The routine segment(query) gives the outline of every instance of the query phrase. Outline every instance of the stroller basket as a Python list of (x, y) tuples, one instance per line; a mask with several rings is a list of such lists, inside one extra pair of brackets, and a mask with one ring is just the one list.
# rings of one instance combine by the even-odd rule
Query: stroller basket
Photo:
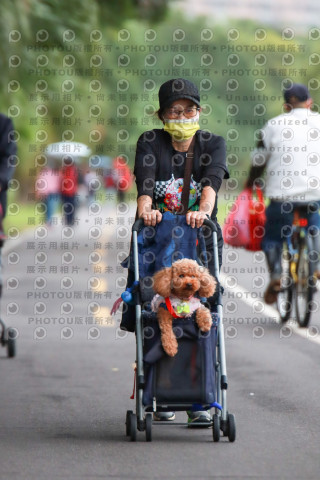
[(200, 332), (193, 319), (175, 319), (173, 323), (173, 329), (178, 341), (178, 354), (173, 358), (165, 354), (161, 346), (159, 326), (155, 315), (143, 315), (144, 329), (144, 352), (145, 384), (143, 398), (143, 403), (148, 410), (152, 405), (155, 397), (160, 410), (161, 403), (173, 406), (177, 410), (181, 404), (196, 405), (211, 405), (216, 401), (215, 364), (218, 316), (212, 313), (213, 325), (210, 331), (206, 333)]

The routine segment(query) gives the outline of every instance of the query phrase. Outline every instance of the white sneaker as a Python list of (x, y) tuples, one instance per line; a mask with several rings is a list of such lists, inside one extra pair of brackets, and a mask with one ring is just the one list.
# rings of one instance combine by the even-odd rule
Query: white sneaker
[(210, 414), (208, 411), (187, 411), (188, 419), (188, 426), (203, 427), (208, 427), (210, 426), (212, 422)]
[(158, 421), (173, 421), (175, 418), (175, 413), (173, 412), (154, 412), (153, 416), (153, 420)]

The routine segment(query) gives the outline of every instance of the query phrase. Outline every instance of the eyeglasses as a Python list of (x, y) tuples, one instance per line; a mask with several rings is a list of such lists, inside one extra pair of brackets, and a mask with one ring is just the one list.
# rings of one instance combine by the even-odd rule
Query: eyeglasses
[(200, 108), (196, 107), (187, 107), (187, 108), (180, 110), (174, 108), (170, 108), (165, 111), (165, 114), (170, 117), (175, 119), (176, 118), (181, 117), (179, 116), (183, 114), (186, 118), (192, 118), (196, 115), (199, 110), (200, 112)]

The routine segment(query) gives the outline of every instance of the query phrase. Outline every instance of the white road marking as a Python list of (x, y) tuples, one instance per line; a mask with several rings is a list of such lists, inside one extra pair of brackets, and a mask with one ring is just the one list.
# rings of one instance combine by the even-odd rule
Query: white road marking
[[(307, 328), (303, 328), (299, 327), (297, 323), (293, 321), (290, 321), (282, 325), (283, 333), (282, 338), (289, 338), (293, 332), (294, 333), (305, 339), (320, 345), (320, 329), (316, 326), (310, 326)], [(222, 286), (227, 290), (234, 292), (234, 293), (239, 292), (240, 300), (247, 304), (249, 307), (255, 308), (257, 304), (257, 298), (252, 297), (250, 293), (238, 284), (231, 288), (227, 286), (229, 276), (222, 273), (220, 273), (220, 281)], [(259, 302), (263, 304), (263, 313), (276, 321), (280, 325), (281, 323), (277, 309), (264, 303), (259, 300)]]

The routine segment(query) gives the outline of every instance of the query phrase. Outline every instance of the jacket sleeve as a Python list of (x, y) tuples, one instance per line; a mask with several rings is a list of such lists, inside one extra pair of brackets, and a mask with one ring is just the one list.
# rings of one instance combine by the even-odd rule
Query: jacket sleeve
[(154, 131), (147, 131), (139, 137), (137, 144), (135, 161), (134, 172), (137, 188), (138, 196), (147, 195), (153, 198), (153, 194), (155, 185), (156, 171), (157, 165), (155, 153), (155, 149), (156, 135)]
[(14, 172), (14, 166), (15, 162), (10, 162), (9, 159), (11, 155), (16, 155), (17, 149), (16, 143), (13, 136), (14, 127), (12, 121), (7, 117), (1, 114), (0, 119), (0, 185), (1, 189), (6, 189), (8, 185), (9, 180), (11, 179)]

